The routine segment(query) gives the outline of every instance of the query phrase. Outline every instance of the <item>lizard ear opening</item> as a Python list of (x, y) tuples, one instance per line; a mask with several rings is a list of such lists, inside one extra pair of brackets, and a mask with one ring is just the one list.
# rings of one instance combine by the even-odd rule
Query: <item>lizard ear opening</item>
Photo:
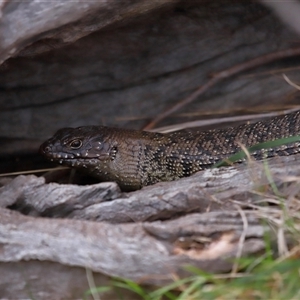
[(118, 152), (118, 148), (115, 146), (113, 146), (110, 151), (109, 154), (109, 155), (112, 161), (113, 160), (115, 159)]
[(88, 149), (89, 149), (85, 157), (88, 158), (96, 158), (100, 160), (111, 160), (110, 149), (111, 148), (110, 143), (104, 142), (103, 139), (95, 138), (88, 141)]

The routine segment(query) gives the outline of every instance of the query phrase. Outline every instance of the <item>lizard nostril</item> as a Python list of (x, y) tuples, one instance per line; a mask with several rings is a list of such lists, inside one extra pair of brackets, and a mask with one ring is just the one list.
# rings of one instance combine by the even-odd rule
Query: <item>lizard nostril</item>
[(44, 147), (43, 151), (46, 153), (50, 152), (51, 151), (51, 147), (49, 146), (45, 146), (47, 147)]

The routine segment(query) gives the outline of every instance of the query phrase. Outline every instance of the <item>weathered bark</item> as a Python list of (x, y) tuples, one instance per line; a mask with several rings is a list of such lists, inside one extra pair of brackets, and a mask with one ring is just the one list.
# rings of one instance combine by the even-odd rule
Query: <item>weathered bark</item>
[[(0, 264), (0, 291), (1, 299), (18, 299), (22, 300), (26, 299), (61, 300), (88, 299), (93, 299), (87, 292), (93, 287), (88, 281), (88, 275), (92, 278), (96, 286), (102, 285), (110, 286), (110, 278), (100, 273), (93, 273), (89, 270), (79, 267), (72, 267), (57, 263), (46, 261), (32, 260), (27, 261), (9, 262)], [(119, 294), (112, 291), (101, 295), (101, 300), (115, 300), (120, 299)], [(139, 300), (136, 294), (130, 293), (126, 290), (122, 290), (122, 299), (129, 300)]]
[[(19, 176), (0, 190), (0, 207), (6, 207), (14, 205), (15, 209), (19, 210), (27, 214), (52, 217), (64, 217), (95, 221), (106, 221), (112, 223), (139, 222), (168, 219), (184, 214), (194, 212), (205, 212), (219, 210), (235, 210), (235, 204), (231, 199), (238, 199), (240, 204), (247, 205), (254, 201), (252, 193), (263, 186), (269, 184), (266, 174), (266, 167), (260, 162), (251, 161), (248, 166), (238, 165), (230, 168), (210, 169), (198, 173), (193, 176), (173, 182), (164, 182), (149, 186), (134, 192), (121, 194), (115, 183), (100, 183), (95, 185), (83, 186), (62, 185), (57, 183), (45, 184), (43, 178), (38, 178), (34, 176)], [(268, 160), (275, 182), (287, 175), (296, 177), (300, 170), (295, 164), (300, 156), (295, 155), (288, 157), (279, 157)]]
[[(214, 212), (203, 214), (194, 214), (171, 221), (147, 223), (115, 224), (59, 219), (35, 218), (21, 215), (1, 208), (1, 244), (5, 245), (1, 251), (0, 258), (2, 262), (13, 262), (34, 259), (59, 262), (66, 265), (86, 267), (92, 270), (112, 276), (120, 276), (143, 281), (147, 283), (161, 283), (172, 278), (172, 273), (179, 273), (182, 266), (188, 264), (193, 264), (205, 270), (217, 272), (230, 270), (232, 264), (226, 259), (236, 255), (239, 237), (243, 230), (243, 223), (238, 212)], [(263, 234), (263, 228), (255, 218), (249, 215), (249, 222), (251, 226), (247, 231), (247, 238), (244, 253), (254, 253), (264, 248), (264, 243), (261, 239)], [(209, 241), (199, 242), (199, 249), (187, 249), (180, 246), (181, 239), (187, 238), (196, 241), (202, 237), (206, 237)], [(223, 244), (222, 248), (218, 244)]]

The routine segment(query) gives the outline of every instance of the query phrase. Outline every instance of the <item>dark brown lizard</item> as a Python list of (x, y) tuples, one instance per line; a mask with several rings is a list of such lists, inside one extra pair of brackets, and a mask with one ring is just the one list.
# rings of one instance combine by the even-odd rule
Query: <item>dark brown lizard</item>
[[(198, 171), (210, 167), (221, 160), (230, 156), (240, 150), (238, 142), (248, 147), (259, 143), (276, 139), (300, 134), (300, 112), (298, 112), (274, 118), (260, 122), (222, 129), (203, 131), (181, 131), (165, 134), (105, 127), (101, 126), (89, 126), (74, 128), (65, 128), (60, 130), (50, 139), (41, 145), (40, 152), (51, 160), (71, 167), (85, 169), (91, 174), (104, 181), (115, 181), (125, 190), (134, 190), (161, 181), (169, 181), (188, 176)], [(258, 150), (252, 154), (255, 159), (266, 157), (291, 155), (299, 152), (300, 140), (299, 142), (264, 150)]]

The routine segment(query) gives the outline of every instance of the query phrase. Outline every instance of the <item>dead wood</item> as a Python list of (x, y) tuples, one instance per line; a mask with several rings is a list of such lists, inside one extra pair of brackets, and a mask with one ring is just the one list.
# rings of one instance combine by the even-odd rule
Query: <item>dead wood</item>
[(55, 183), (45, 184), (43, 178), (32, 176), (19, 176), (2, 188), (0, 190), (1, 207), (13, 206), (17, 210), (30, 215), (54, 217), (65, 217), (83, 220), (88, 220), (101, 222), (106, 221), (112, 223), (139, 222), (168, 219), (192, 212), (206, 212), (220, 210), (233, 210), (237, 199), (241, 205), (247, 205), (254, 203), (253, 193), (269, 186), (269, 182), (266, 176), (266, 168), (270, 168), (275, 182), (281, 182), (285, 175), (296, 176), (300, 173), (295, 162), (299, 158), (299, 154), (288, 157), (279, 157), (267, 160), (267, 167), (261, 162), (253, 162), (228, 168), (212, 169), (200, 172), (190, 177), (174, 182), (162, 182), (135, 192), (121, 194), (120, 190), (115, 183), (101, 183), (87, 186), (65, 185)]
[[(66, 219), (35, 218), (22, 215), (5, 209), (1, 209), (0, 228), (0, 240), (2, 247), (0, 258), (1, 262), (13, 262), (28, 260), (55, 261), (65, 265), (86, 267), (94, 271), (103, 273), (107, 275), (125, 277), (143, 282), (160, 284), (167, 280), (171, 280), (173, 273), (182, 274), (181, 268), (185, 265), (190, 264), (195, 265), (204, 270), (218, 272), (230, 271), (232, 263), (227, 259), (235, 257), (238, 249), (238, 242), (243, 229), (243, 222), (238, 212), (214, 212), (202, 214), (194, 214), (171, 221), (149, 223), (115, 224), (91, 222)], [(251, 229), (246, 232), (247, 239), (245, 243), (244, 254), (254, 253), (265, 248), (262, 239), (264, 230), (257, 220), (250, 216)], [(191, 245), (194, 240), (198, 247)], [(183, 245), (183, 239), (189, 240)]]
[[(120, 276), (148, 283), (162, 284), (165, 280), (171, 280), (173, 273), (181, 275), (185, 274), (182, 268), (187, 264), (192, 264), (206, 271), (215, 272), (229, 271), (232, 266), (230, 259), (237, 255), (240, 245), (240, 237), (244, 235), (242, 254), (253, 254), (264, 250), (264, 232), (269, 232), (275, 241), (274, 234), (261, 222), (261, 218), (255, 210), (245, 209), (259, 203), (264, 197), (253, 197), (253, 192), (263, 189), (267, 192), (269, 184), (265, 174), (266, 167), (260, 162), (253, 162), (249, 165), (203, 171), (191, 177), (174, 182), (156, 184), (135, 192), (121, 194), (115, 184), (104, 183), (88, 186), (45, 184), (42, 178), (31, 176), (19, 176), (0, 189), (0, 199), (7, 199), (1, 203), (2, 208), (9, 205), (17, 210), (20, 204), (22, 212), (27, 206), (27, 213), (41, 216), (37, 217), (25, 216), (16, 211), (0, 209), (0, 242), (2, 246), (0, 262), (15, 262), (23, 260), (36, 260), (58, 262), (65, 265), (85, 267), (110, 276)], [(284, 176), (300, 176), (300, 167), (294, 162), (299, 159), (299, 155), (269, 159), (268, 164), (274, 182), (279, 186)], [(238, 207), (243, 207), (247, 222), (247, 227)], [(172, 216), (175, 220), (163, 220)], [(59, 216), (65, 219), (52, 219)], [(40, 217), (46, 213), (48, 217)], [(85, 221), (89, 219), (97, 222)]]

